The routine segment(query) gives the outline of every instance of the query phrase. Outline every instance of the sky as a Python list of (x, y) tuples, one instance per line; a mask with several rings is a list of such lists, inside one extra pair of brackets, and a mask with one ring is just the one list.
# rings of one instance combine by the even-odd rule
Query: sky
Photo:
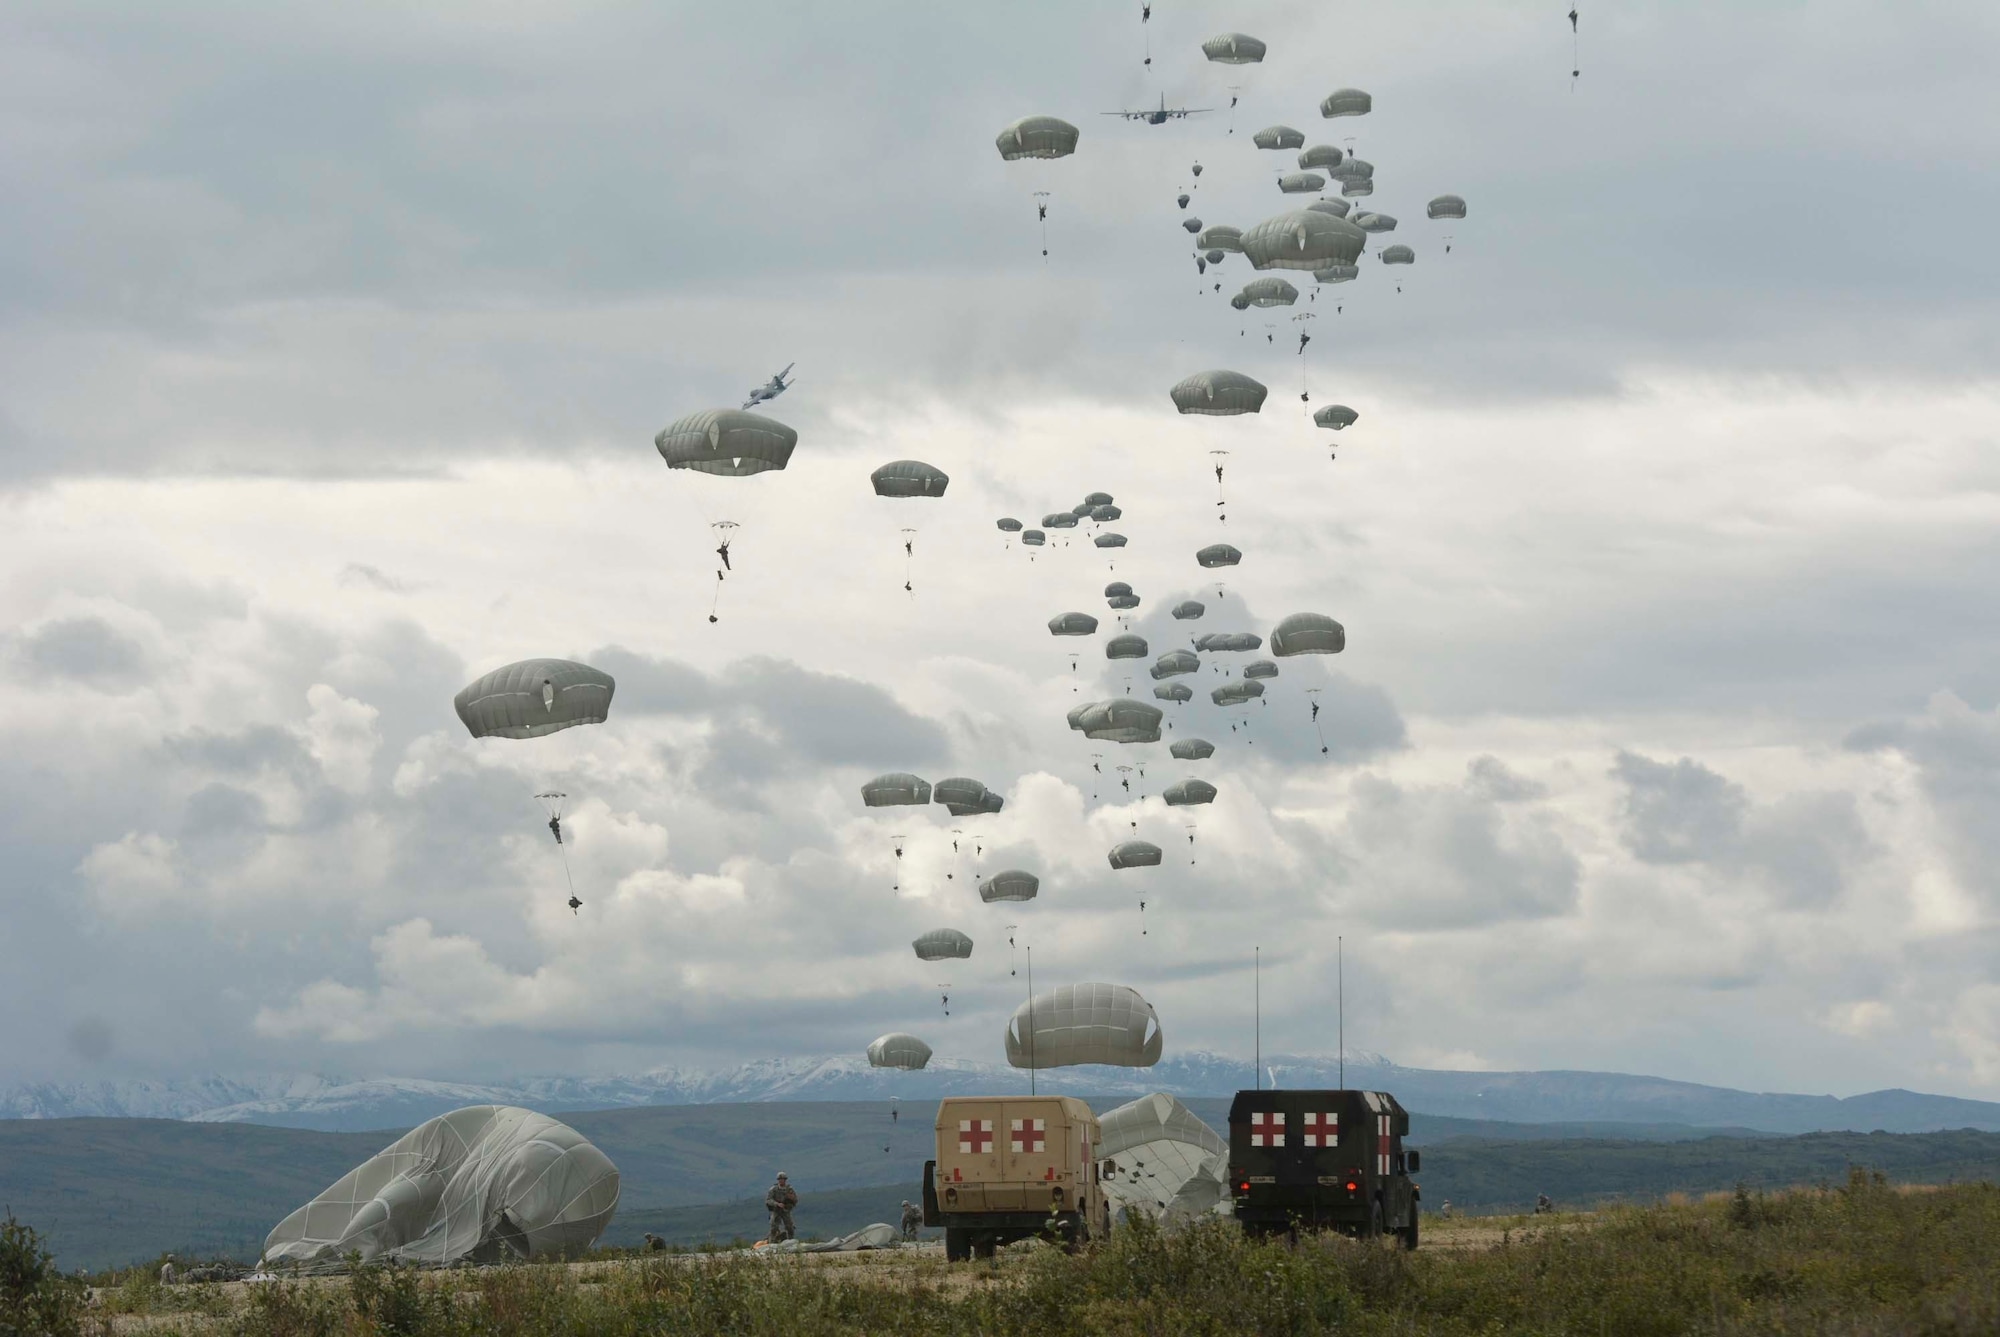
[[(504, 3), (328, 6), (12, 4), (0, 25), (0, 670), (0, 1010), (35, 1020), (0, 1053), (0, 1082), (297, 1071), (463, 1078), (621, 1072), (859, 1051), (878, 1033), (909, 1029), (949, 1056), (997, 1062), (1030, 945), (1038, 983), (1129, 983), (1157, 1006), (1169, 1048), (1248, 1052), (1257, 957), (1267, 1052), (1332, 1052), (1339, 956), (1349, 1043), (1415, 1066), (1621, 1070), (1766, 1090), (1920, 1089), (2000, 1099), (2000, 457), (2000, 262), (1991, 246), (2000, 14), (1980, 4), (1581, 3), (1574, 55), (1563, 4), (1160, 4), (1142, 27), (1138, 5)], [(1129, 581), (1152, 651), (1314, 610), (1346, 625), (1345, 654), (1285, 660), (1262, 703), (1225, 712), (1205, 699), (1245, 658), (1211, 656), (1168, 736), (1215, 740), (1210, 762), (1082, 739), (1064, 713), (1152, 682), (1044, 625)], [(1280, 122), (1369, 159), (1394, 236), (1372, 238), (1359, 280), (1239, 316), (1242, 257), (1197, 276), (1183, 218), (1246, 227), (1291, 205), (1251, 132)], [(610, 720), (538, 741), (471, 740), (450, 698), (481, 672), (537, 655), (583, 659), (618, 679)], [(667, 470), (652, 436), (797, 362), (796, 386), (767, 408), (801, 438), (789, 469), (740, 481)], [(977, 777), (1008, 798), (998, 817), (862, 808), (860, 783), (889, 770)], [(1031, 557), (993, 524), (1067, 509), (1096, 489), (1123, 508), (1115, 566), (1077, 530)], [(1256, 417), (1179, 417), (1167, 388), (1217, 366), (1272, 386)], [(1082, 127), (1071, 159), (1003, 163), (993, 137), (1030, 113)], [(868, 471), (910, 457), (951, 474), (941, 500), (878, 499)], [(1005, 866), (1042, 877), (1034, 903), (984, 906), (972, 888)], [(1269, 43), (1261, 66), (1209, 65), (1199, 42), (1234, 29)], [(534, 796), (563, 789), (578, 914)], [(908, 946), (936, 926), (970, 933), (974, 956), (939, 970)], [(1099, 115), (1161, 99), (1214, 111), (1156, 128)], [(1126, 837), (1165, 846), (1162, 868), (1112, 872), (1104, 855)], [(1190, 773), (1218, 786), (1212, 807), (1167, 810), (1160, 788)], [(1349, 84), (1375, 96), (1367, 118), (1322, 121), (1317, 100)], [(1192, 553), (1219, 540), (1244, 550), (1219, 591)], [(1423, 202), (1449, 190), (1470, 202), (1462, 223), (1427, 221)], [(1306, 415), (1336, 401), (1361, 415), (1337, 438)], [(738, 524), (718, 600), (713, 524)], [(1376, 263), (1385, 240), (1416, 248), (1406, 271)]]

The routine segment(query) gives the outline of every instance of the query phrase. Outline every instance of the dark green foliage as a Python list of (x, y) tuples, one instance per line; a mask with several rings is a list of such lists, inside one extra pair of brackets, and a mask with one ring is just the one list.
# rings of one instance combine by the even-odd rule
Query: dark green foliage
[(0, 1337), (67, 1337), (78, 1332), (84, 1297), (82, 1284), (59, 1274), (35, 1230), (18, 1222), (10, 1211), (0, 1226)]

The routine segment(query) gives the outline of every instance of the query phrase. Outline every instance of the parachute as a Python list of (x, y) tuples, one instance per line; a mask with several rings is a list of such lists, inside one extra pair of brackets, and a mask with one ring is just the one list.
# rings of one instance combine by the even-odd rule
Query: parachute
[(1307, 211), (1325, 213), (1333, 217), (1346, 218), (1349, 214), (1352, 207), (1345, 199), (1327, 198), (1314, 201), (1304, 206)]
[(1206, 633), (1195, 641), (1197, 650), (1236, 653), (1253, 651), (1262, 647), (1262, 638), (1253, 633)]
[(1320, 111), (1324, 118), (1352, 117), (1368, 114), (1372, 109), (1372, 96), (1362, 90), (1351, 88), (1341, 88), (1327, 95), (1320, 103)]
[(1280, 175), (1278, 183), (1281, 193), (1294, 194), (1315, 194), (1325, 188), (1327, 178), (1315, 172), (1299, 172)]
[(1003, 517), (996, 522), (997, 528), (1004, 532), (1017, 533), (1023, 529), (1022, 522), (1011, 517)]
[(1085, 498), (1083, 504), (1091, 508), (1112, 505), (1116, 499), (1111, 494), (1100, 491), (1095, 491), (1088, 494)]
[(1071, 512), (1053, 512), (1042, 517), (1041, 524), (1047, 529), (1069, 529), (1077, 527), (1079, 522), (1077, 516)]
[(1077, 707), (1068, 713), (1069, 726), (1093, 740), (1123, 743), (1150, 743), (1159, 741), (1163, 713), (1159, 708), (1128, 698), (1114, 698)]
[(1322, 212), (1302, 209), (1277, 215), (1252, 227), (1243, 236), (1244, 252), (1256, 269), (1285, 269), (1316, 270), (1335, 263), (1353, 263), (1360, 254), (1368, 235), (1346, 220)]
[(1122, 611), (1137, 608), (1141, 602), (1140, 597), (1134, 594), (1127, 594), (1107, 597), (1107, 605), (1113, 609)]
[(1041, 529), (1026, 529), (1021, 532), (1020, 541), (1025, 546), (1044, 546), (1046, 542), (1046, 535)]
[(1406, 245), (1396, 244), (1385, 248), (1380, 254), (1381, 263), (1393, 265), (1404, 265), (1413, 264), (1415, 259), (1414, 249)]
[(1372, 196), (1374, 187), (1371, 179), (1353, 179), (1342, 182), (1341, 194), (1346, 197), (1358, 198)]
[(531, 659), (510, 664), (489, 672), (462, 689), (454, 698), (455, 711), (473, 738), (496, 737), (519, 739), (540, 737), (580, 725), (605, 722), (616, 686), (613, 677), (582, 663), (557, 659)]
[(1261, 63), (1267, 50), (1266, 44), (1260, 40), (1242, 33), (1230, 32), (1208, 39), (1202, 43), (1202, 50), (1210, 62), (1234, 65)]
[(1079, 637), (1093, 635), (1097, 631), (1098, 621), (1094, 616), (1080, 612), (1065, 612), (1051, 619), (1048, 624), (1051, 634), (1057, 636)]
[(1270, 660), (1258, 660), (1246, 665), (1241, 671), (1243, 678), (1251, 680), (1269, 679), (1279, 677), (1279, 667)]
[(1197, 234), (1202, 230), (1202, 221), (1197, 217), (1191, 217), (1181, 220), (1181, 225), (1190, 235)]
[(1153, 867), (1161, 865), (1163, 852), (1159, 846), (1147, 841), (1136, 840), (1120, 843), (1109, 852), (1108, 859), (1112, 869), (1117, 870), (1139, 867)]
[(1133, 589), (1127, 582), (1115, 581), (1104, 586), (1104, 596), (1110, 598), (1132, 595)]
[(1039, 880), (1034, 875), (1018, 869), (1007, 869), (997, 873), (982, 883), (978, 889), (983, 902), (990, 903), (1005, 901), (1013, 902), (1033, 900), (1038, 894)]
[(924, 933), (911, 942), (913, 949), (920, 960), (929, 961), (969, 958), (973, 950), (973, 940), (961, 931), (948, 928), (941, 928)]
[(1246, 293), (1238, 293), (1230, 298), (1230, 306), (1237, 311), (1247, 310), (1250, 305), (1250, 299)]
[(1150, 675), (1157, 680), (1198, 672), (1200, 665), (1199, 658), (1189, 650), (1176, 649), (1163, 653), (1150, 668)]
[(1177, 197), (1177, 206), (1185, 210), (1190, 201), (1190, 195), (1183, 193)]
[(1313, 278), (1321, 284), (1351, 281), (1359, 277), (1359, 266), (1351, 264), (1336, 264), (1314, 271)]
[(1178, 620), (1199, 620), (1205, 613), (1205, 605), (1197, 601), (1191, 600), (1186, 600), (1177, 604), (1171, 611), (1171, 615)]
[(1272, 653), (1279, 658), (1303, 654), (1337, 654), (1345, 649), (1345, 629), (1331, 617), (1314, 613), (1297, 613), (1283, 619), (1272, 632), (1271, 641)]
[(1232, 545), (1225, 543), (1215, 543), (1202, 548), (1195, 553), (1199, 566), (1210, 569), (1236, 566), (1241, 560), (1243, 555), (1241, 551)]
[(1286, 280), (1275, 276), (1252, 279), (1242, 290), (1241, 296), (1248, 304), (1262, 308), (1277, 306), (1291, 306), (1296, 300), (1299, 290)]
[(896, 498), (939, 497), (944, 495), (949, 479), (945, 473), (926, 463), (914, 460), (897, 460), (873, 470), (871, 478), (877, 496)]
[(1344, 156), (1343, 151), (1336, 146), (1321, 144), (1306, 148), (1298, 156), (1298, 166), (1302, 171), (1317, 168), (1330, 168), (1339, 164)]
[(1266, 386), (1247, 376), (1230, 370), (1212, 370), (1191, 375), (1172, 387), (1170, 394), (1179, 412), (1185, 415), (1232, 416), (1259, 412), (1268, 393)]
[(1372, 180), (1374, 165), (1366, 160), (1351, 156), (1328, 172), (1332, 178), (1345, 182)]
[(1192, 700), (1193, 690), (1184, 684), (1174, 683), (1157, 684), (1153, 689), (1153, 694), (1156, 698), (1183, 704)]
[(1124, 535), (1114, 532), (1107, 532), (1094, 536), (1093, 545), (1101, 549), (1115, 549), (1127, 546), (1127, 540)]
[(1009, 1023), (1004, 1040), (1009, 1064), (1018, 1068), (1049, 1068), (1085, 1064), (1149, 1068), (1158, 1061), (1163, 1048), (1163, 1035), (1155, 1009), (1136, 990), (1118, 984), (1088, 983), (1046, 990), (1021, 1005)]
[(1264, 150), (1300, 149), (1304, 146), (1304, 136), (1302, 132), (1285, 125), (1274, 125), (1255, 133), (1252, 138), (1257, 149)]
[(1358, 413), (1348, 406), (1336, 404), (1326, 406), (1315, 412), (1313, 416), (1316, 425), (1338, 431), (1358, 421)]
[(1447, 194), (1436, 197), (1427, 203), (1426, 209), (1427, 217), (1431, 219), (1464, 219), (1467, 215), (1467, 208), (1465, 200), (1459, 196)]
[(864, 805), (868, 807), (905, 806), (925, 805), (931, 801), (932, 787), (929, 782), (909, 773), (887, 773), (865, 782), (861, 788)]
[(1170, 745), (1170, 755), (1177, 760), (1204, 760), (1213, 756), (1215, 749), (1213, 744), (1204, 739), (1192, 738), (1179, 740)]
[(1166, 788), (1161, 796), (1169, 806), (1185, 806), (1210, 804), (1217, 797), (1218, 791), (1215, 786), (1197, 778), (1188, 778)]
[(1092, 504), (1089, 516), (1092, 520), (1100, 522), (1110, 522), (1121, 518), (1123, 513), (1121, 508), (1110, 502)]
[(1264, 689), (1262, 682), (1252, 680), (1228, 683), (1214, 689), (1210, 693), (1212, 702), (1219, 706), (1231, 706), (1244, 704), (1263, 695)]
[(1036, 115), (1020, 119), (1006, 126), (996, 139), (996, 145), (1003, 160), (1012, 161), (1023, 159), (1052, 159), (1068, 156), (1075, 151), (1081, 133), (1077, 127), (1055, 117)]
[(1144, 658), (1149, 652), (1146, 640), (1135, 634), (1124, 634), (1110, 638), (1105, 644), (1105, 657), (1110, 660)]
[[(1198, 248), (1209, 251), (1242, 252), (1241, 229), (1226, 225), (1212, 225), (1199, 233), (1195, 243)], [(1211, 258), (1211, 263), (1220, 263), (1219, 259)]]
[(1156, 1092), (1106, 1112), (1100, 1118), (1100, 1139), (1096, 1151), (1104, 1165), (1102, 1187), (1115, 1216), (1128, 1211), (1157, 1220), (1176, 1221), (1205, 1218), (1228, 1199), (1228, 1143), (1173, 1096)]
[(933, 802), (946, 806), (952, 816), (959, 817), (985, 813), (988, 795), (992, 792), (982, 782), (966, 777), (950, 777), (937, 782), (933, 789)]
[(1354, 223), (1365, 232), (1375, 234), (1390, 232), (1395, 230), (1398, 220), (1390, 215), (1372, 212), (1362, 212), (1353, 217)]
[(714, 409), (682, 417), (655, 436), (656, 448), (669, 467), (736, 478), (786, 467), (799, 438), (795, 430), (771, 418), (734, 409)]
[(878, 1038), (867, 1046), (867, 1057), (871, 1067), (910, 1070), (920, 1070), (926, 1067), (933, 1054), (931, 1047), (917, 1037), (904, 1033), (889, 1033)]

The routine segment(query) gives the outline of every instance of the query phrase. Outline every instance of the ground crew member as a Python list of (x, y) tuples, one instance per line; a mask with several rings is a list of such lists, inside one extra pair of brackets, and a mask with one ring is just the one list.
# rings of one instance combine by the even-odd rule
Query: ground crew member
[(923, 1211), (908, 1201), (902, 1202), (901, 1226), (902, 1238), (906, 1241), (915, 1242), (918, 1236), (918, 1232), (923, 1220)]
[(167, 1254), (159, 1273), (160, 1284), (168, 1286), (176, 1284), (177, 1278), (177, 1271), (174, 1254)]
[(799, 1200), (798, 1195), (788, 1182), (787, 1175), (782, 1172), (776, 1175), (775, 1183), (767, 1193), (764, 1204), (770, 1215), (769, 1243), (776, 1243), (793, 1238), (795, 1234), (795, 1226), (792, 1214)]
[(1546, 1193), (1538, 1195), (1534, 1214), (1552, 1214), (1554, 1210), (1552, 1201)]

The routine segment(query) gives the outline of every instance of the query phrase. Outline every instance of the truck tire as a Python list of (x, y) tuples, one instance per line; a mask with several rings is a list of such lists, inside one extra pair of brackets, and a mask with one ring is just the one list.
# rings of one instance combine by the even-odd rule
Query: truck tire
[(972, 1252), (971, 1231), (948, 1226), (945, 1233), (945, 1249), (947, 1262), (959, 1262), (971, 1260)]
[(998, 1245), (997, 1236), (992, 1232), (979, 1232), (972, 1236), (971, 1245), (972, 1257), (981, 1260), (990, 1260), (995, 1257)]
[(1417, 1204), (1413, 1201), (1410, 1206), (1408, 1225), (1398, 1231), (1403, 1247), (1408, 1251), (1415, 1251), (1419, 1246), (1419, 1216)]
[(1384, 1215), (1382, 1205), (1379, 1200), (1372, 1205), (1365, 1238), (1378, 1239), (1384, 1234)]

